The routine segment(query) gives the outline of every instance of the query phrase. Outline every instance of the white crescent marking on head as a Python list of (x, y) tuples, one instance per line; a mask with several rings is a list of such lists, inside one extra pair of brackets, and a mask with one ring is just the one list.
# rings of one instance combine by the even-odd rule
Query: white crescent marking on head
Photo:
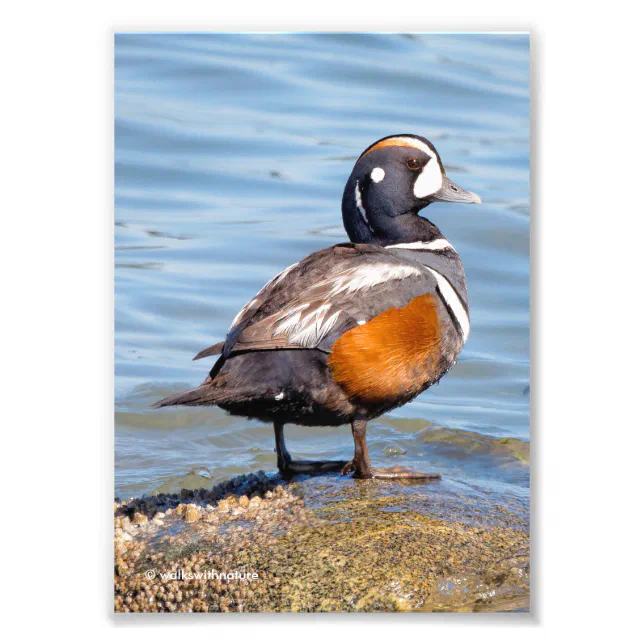
[(435, 193), (442, 187), (443, 177), (440, 167), (436, 159), (433, 155), (425, 165), (421, 173), (416, 180), (414, 184), (414, 195), (418, 198), (423, 198)]
[(409, 146), (420, 150), (426, 153), (427, 155), (432, 156), (432, 152), (428, 145), (421, 141), (415, 138), (409, 137), (397, 137), (395, 136), (390, 138), (393, 140), (398, 140)]

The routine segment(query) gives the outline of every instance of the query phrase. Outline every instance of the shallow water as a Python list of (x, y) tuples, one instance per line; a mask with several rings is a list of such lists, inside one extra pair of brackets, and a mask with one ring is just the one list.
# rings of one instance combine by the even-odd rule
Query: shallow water
[[(357, 156), (366, 146), (385, 135), (404, 132), (423, 134), (436, 145), (452, 180), (482, 196), (483, 205), (434, 204), (423, 211), (458, 249), (466, 269), (471, 307), (471, 334), (458, 363), (444, 379), (410, 404), (370, 424), (368, 438), (373, 462), (378, 466), (409, 465), (426, 471), (440, 470), (452, 485), (472, 493), (527, 499), (529, 478), (529, 264), (529, 37), (514, 35), (120, 35), (115, 40), (115, 180), (116, 384), (115, 493), (122, 497), (190, 487), (206, 487), (233, 474), (276, 467), (271, 427), (211, 409), (148, 409), (156, 399), (202, 382), (212, 363), (190, 361), (197, 351), (223, 338), (234, 315), (275, 273), (314, 250), (346, 240), (339, 213), (342, 190)], [(286, 437), (292, 455), (303, 458), (351, 458), (353, 446), (349, 428), (288, 428)]]

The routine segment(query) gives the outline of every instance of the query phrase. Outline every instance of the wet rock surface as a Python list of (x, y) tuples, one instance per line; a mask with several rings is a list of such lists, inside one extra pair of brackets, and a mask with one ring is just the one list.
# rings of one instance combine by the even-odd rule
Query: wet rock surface
[(499, 498), (446, 481), (409, 485), (380, 481), (360, 481), (340, 476), (324, 476), (287, 482), (259, 471), (218, 484), (210, 489), (191, 490), (115, 502), (115, 611), (124, 612), (367, 611), (526, 611), (529, 606), (529, 556), (528, 507), (526, 498)]

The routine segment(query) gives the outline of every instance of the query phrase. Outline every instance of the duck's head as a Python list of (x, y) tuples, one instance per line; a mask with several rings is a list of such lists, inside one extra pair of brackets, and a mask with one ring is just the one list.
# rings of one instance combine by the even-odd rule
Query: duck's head
[(385, 137), (374, 143), (363, 152), (356, 163), (346, 185), (343, 197), (342, 208), (344, 225), (351, 241), (361, 243), (379, 243), (423, 240), (434, 233), (427, 225), (436, 230), (428, 221), (418, 215), (419, 211), (434, 202), (481, 203), (481, 199), (475, 193), (462, 189), (447, 177), (441, 160), (434, 146), (426, 139), (417, 135), (402, 134)]

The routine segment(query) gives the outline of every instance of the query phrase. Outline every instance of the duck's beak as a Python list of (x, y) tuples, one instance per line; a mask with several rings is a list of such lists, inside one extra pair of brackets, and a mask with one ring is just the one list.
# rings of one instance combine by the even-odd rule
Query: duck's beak
[(480, 204), (482, 199), (475, 193), (462, 189), (445, 175), (444, 174), (442, 185), (438, 191), (432, 195), (432, 200), (435, 201), (450, 202)]

